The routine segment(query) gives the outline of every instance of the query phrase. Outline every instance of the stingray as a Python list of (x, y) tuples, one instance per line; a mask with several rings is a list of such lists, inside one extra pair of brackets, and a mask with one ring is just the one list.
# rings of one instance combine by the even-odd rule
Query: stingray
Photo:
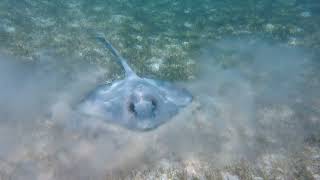
[(192, 96), (190, 92), (169, 82), (159, 80), (140, 77), (130, 68), (126, 61), (104, 36), (98, 36), (97, 40), (104, 44), (105, 47), (110, 51), (117, 61), (123, 68), (125, 72), (125, 78), (108, 84), (101, 85), (88, 94), (88, 95), (80, 104), (80, 108), (83, 113), (87, 115), (97, 117), (105, 121), (117, 124), (133, 130), (138, 130), (142, 131), (154, 129), (173, 118), (179, 111), (181, 109), (187, 106), (192, 100)]

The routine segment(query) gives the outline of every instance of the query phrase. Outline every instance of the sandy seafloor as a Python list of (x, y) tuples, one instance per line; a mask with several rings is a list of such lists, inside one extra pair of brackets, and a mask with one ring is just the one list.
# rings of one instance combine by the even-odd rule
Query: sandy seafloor
[[(317, 0), (247, 0), (243, 1), (183, 0), (146, 1), (140, 0), (57, 0), (53, 1), (35, 0), (0, 0), (0, 180), (125, 179), (221, 179), (225, 180), (250, 179), (255, 180), (286, 179), (320, 179), (320, 4)], [(111, 56), (93, 37), (96, 32), (104, 33), (140, 76), (173, 81), (191, 91), (195, 100), (170, 121), (154, 130), (146, 132), (136, 132), (97, 119), (85, 117), (74, 111), (74, 106), (91, 90), (101, 83), (110, 82), (123, 77), (123, 71), (113, 60)]]

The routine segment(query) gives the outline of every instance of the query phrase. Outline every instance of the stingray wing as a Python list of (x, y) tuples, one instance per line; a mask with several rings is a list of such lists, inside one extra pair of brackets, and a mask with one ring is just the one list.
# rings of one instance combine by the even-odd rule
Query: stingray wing
[(125, 102), (125, 92), (124, 94), (125, 88), (124, 83), (127, 83), (123, 80), (119, 80), (109, 85), (102, 85), (98, 87), (87, 96), (85, 100), (79, 105), (80, 107), (81, 112), (82, 112), (88, 115), (97, 117), (101, 117), (105, 119), (112, 119), (116, 118), (118, 119), (122, 119), (122, 117), (118, 117), (123, 114), (123, 102)]
[(163, 94), (167, 100), (176, 105), (180, 107), (183, 107), (187, 105), (191, 102), (193, 98), (191, 94), (185, 89), (175, 85), (172, 83), (165, 81), (143, 78), (146, 81), (152, 85), (158, 88)]

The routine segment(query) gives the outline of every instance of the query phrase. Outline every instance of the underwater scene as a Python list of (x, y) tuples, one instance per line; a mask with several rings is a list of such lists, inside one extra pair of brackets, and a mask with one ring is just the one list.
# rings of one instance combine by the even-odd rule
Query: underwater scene
[(142, 179), (185, 180), (320, 180), (320, 0), (118, 0), (0, 0), (0, 180), (138, 180)]

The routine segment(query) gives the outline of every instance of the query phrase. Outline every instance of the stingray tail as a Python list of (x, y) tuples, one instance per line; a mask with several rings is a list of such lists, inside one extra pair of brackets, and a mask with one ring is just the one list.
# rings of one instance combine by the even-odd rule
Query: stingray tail
[(116, 50), (108, 40), (103, 37), (105, 36), (103, 36), (99, 34), (98, 34), (96, 38), (98, 41), (105, 45), (106, 48), (111, 51), (111, 52), (115, 57), (120, 59), (122, 58), (118, 51)]
[(137, 75), (134, 72), (127, 63), (126, 61), (120, 54), (112, 45), (107, 39), (105, 39), (104, 35), (100, 34), (99, 33), (96, 37), (97, 40), (103, 44), (104, 44), (104, 45), (107, 49), (111, 51), (111, 52), (116, 58), (125, 70), (126, 74), (126, 76)]

